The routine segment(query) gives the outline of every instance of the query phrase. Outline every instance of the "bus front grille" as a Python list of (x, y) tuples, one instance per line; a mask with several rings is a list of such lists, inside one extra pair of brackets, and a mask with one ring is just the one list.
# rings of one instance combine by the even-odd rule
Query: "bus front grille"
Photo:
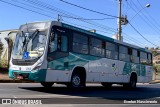
[(38, 59), (29, 60), (25, 60), (13, 59), (12, 61), (13, 65), (22, 65), (23, 66), (32, 65), (37, 62)]

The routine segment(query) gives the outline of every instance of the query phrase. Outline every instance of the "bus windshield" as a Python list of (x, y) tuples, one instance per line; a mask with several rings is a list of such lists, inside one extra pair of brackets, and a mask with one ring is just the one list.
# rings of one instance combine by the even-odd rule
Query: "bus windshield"
[[(38, 29), (33, 31), (28, 32), (24, 32), (22, 31), (18, 33), (17, 34), (15, 42), (13, 49), (12, 54), (13, 59), (34, 59), (39, 57), (43, 54), (45, 46), (46, 40), (46, 31), (44, 30), (39, 31)], [(25, 52), (26, 53), (28, 54), (27, 57), (24, 57)]]

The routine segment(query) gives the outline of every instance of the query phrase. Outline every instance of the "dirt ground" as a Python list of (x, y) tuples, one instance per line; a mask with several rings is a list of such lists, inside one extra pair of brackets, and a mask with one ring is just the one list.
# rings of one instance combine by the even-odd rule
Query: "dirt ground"
[(5, 73), (0, 73), (0, 80), (11, 80), (13, 79), (9, 78), (7, 73), (3, 74)]

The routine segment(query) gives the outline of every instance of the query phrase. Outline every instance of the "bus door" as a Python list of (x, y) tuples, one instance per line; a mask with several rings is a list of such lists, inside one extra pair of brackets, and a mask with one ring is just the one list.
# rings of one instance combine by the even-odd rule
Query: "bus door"
[(68, 37), (65, 32), (66, 31), (60, 30), (57, 28), (53, 30), (52, 30), (49, 41), (48, 48), (48, 57), (47, 55), (48, 65), (47, 80), (50, 81), (68, 81), (69, 75), (68, 77), (69, 71), (69, 65), (68, 58), (67, 58), (69, 54), (68, 51)]

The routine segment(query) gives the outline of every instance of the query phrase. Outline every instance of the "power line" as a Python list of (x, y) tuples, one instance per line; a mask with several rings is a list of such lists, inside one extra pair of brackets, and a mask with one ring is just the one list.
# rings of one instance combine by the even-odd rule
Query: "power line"
[[(153, 30), (159, 34), (159, 28), (154, 23), (152, 23), (152, 21), (148, 17), (143, 18), (141, 15), (138, 14), (143, 19), (143, 21), (145, 21), (147, 25), (148, 24), (149, 27), (152, 28), (152, 30)], [(137, 5), (133, 2), (133, 0), (130, 1), (133, 3), (133, 4), (138, 10), (139, 8), (137, 7)], [(131, 7), (136, 12), (136, 10), (133, 7)], [(143, 6), (140, 7), (145, 8)], [(144, 13), (142, 13), (144, 15)], [(147, 21), (147, 20), (149, 20)], [(153, 26), (155, 26), (153, 27)], [(155, 28), (157, 28), (155, 29)], [(156, 29), (158, 29), (156, 30)], [(133, 18), (132, 19), (133, 19)]]
[[(57, 8), (56, 8), (52, 5), (50, 5), (41, 1), (35, 0), (37, 1), (29, 0), (24, 0), (25, 2), (29, 2), (35, 5), (39, 6), (43, 8), (45, 8), (52, 11), (57, 11), (55, 12), (60, 13), (71, 17), (76, 16), (77, 17), (76, 15), (72, 14), (69, 13), (64, 11), (65, 10), (61, 10)], [(84, 20), (78, 19), (76, 20), (78, 20), (92, 25), (97, 27), (112, 31), (113, 32), (114, 31), (115, 33), (116, 30), (107, 26), (104, 27), (104, 24), (103, 26), (98, 24), (98, 23), (89, 22)], [(84, 18), (78, 16), (79, 18), (83, 18), (82, 19)]]
[[(159, 23), (149, 13), (147, 10), (144, 11), (147, 13), (151, 20), (150, 21), (152, 23), (152, 25), (154, 25), (157, 29), (160, 30), (158, 27), (160, 27)], [(143, 7), (142, 4), (139, 1), (139, 0), (137, 0), (138, 4), (142, 7)], [(153, 21), (155, 22), (154, 24), (152, 23)], [(156, 27), (155, 25), (157, 25)], [(152, 22), (151, 21), (152, 21)], [(155, 23), (156, 23), (156, 24)], [(158, 27), (157, 26), (158, 26)]]
[[(39, 14), (39, 12), (25, 8), (21, 6), (16, 5), (8, 2), (6, 2), (2, 0), (0, 0), (2, 2), (15, 6), (29, 11), (34, 12)], [(41, 16), (42, 15), (53, 18), (54, 17), (52, 17), (48, 15), (42, 14), (41, 12)], [(103, 33), (107, 33), (109, 32), (104, 32), (103, 30)], [(28, 5), (32, 7), (34, 6)], [(38, 7), (33, 7), (36, 8)], [(134, 42), (133, 39), (132, 41)], [(38, 9), (40, 9), (39, 7)], [(100, 32), (102, 32), (101, 30)], [(74, 25), (75, 25), (75, 24), (74, 23)], [(84, 27), (84, 26), (83, 25), (83, 27)]]
[[(21, 6), (16, 5), (8, 2), (6, 2), (2, 0), (0, 0), (0, 1), (14, 6), (27, 10), (32, 12), (40, 14), (39, 13), (39, 12), (29, 9), (25, 8)], [(54, 17), (44, 14), (40, 13), (41, 15), (46, 16), (52, 18)], [(104, 33), (105, 33), (112, 34), (104, 31), (96, 30)], [(38, 8), (30, 5), (28, 5), (37, 9), (39, 9), (41, 8)], [(83, 27), (87, 27), (86, 28), (88, 27), (80, 25)], [(79, 24), (78, 26), (80, 26)], [(134, 40), (133, 42), (135, 42)], [(23, 2), (23, 4), (24, 4), (24, 3)], [(26, 4), (25, 3), (25, 5), (26, 5)], [(41, 10), (42, 10), (43, 9), (41, 9)], [(74, 25), (75, 25), (75, 24), (74, 23)], [(136, 43), (137, 43), (137, 42), (136, 41)]]
[(41, 13), (27, 8), (25, 8), (21, 6), (10, 3), (2, 0), (0, 0), (0, 2), (2, 2), (16, 7), (26, 10), (39, 14), (45, 16), (52, 18), (54, 18), (54, 17)]
[[(27, 6), (32, 7), (36, 9), (39, 9), (45, 11), (43, 9), (35, 7), (35, 6), (25, 4), (25, 3), (20, 2), (16, 1), (17, 2)], [(78, 25), (74, 23), (74, 25), (80, 26), (84, 28), (84, 27), (86, 28), (93, 29), (85, 26), (79, 25)], [(112, 34), (104, 31), (96, 30), (98, 31), (109, 34)], [(47, 16), (51, 17), (51, 16), (43, 14), (40, 14), (45, 16), (49, 17)], [(21, 7), (23, 6), (14, 5), (12, 6)], [(32, 12), (39, 13), (36, 11), (31, 10), (31, 12)], [(8, 4), (12, 5), (12, 3), (7, 2), (7, 4)], [(23, 7), (23, 9), (28, 10), (28, 9)], [(3, 0), (0, 0), (1, 1), (3, 2)], [(131, 40), (134, 42), (136, 41)], [(71, 23), (70, 21), (69, 23)], [(14, 1), (15, 0), (13, 0), (13, 1)], [(5, 3), (6, 3), (6, 2), (5, 1)], [(30, 11), (30, 10), (29, 9), (29, 11)], [(66, 21), (65, 20), (65, 22), (66, 22)]]
[[(67, 16), (61, 15), (59, 16), (69, 18), (73, 19), (86, 20), (101, 20), (112, 19), (116, 19), (114, 18), (106, 18), (92, 19), (80, 18)], [(41, 10), (45, 12), (46, 12), (46, 11), (42, 9), (28, 4), (24, 3), (21, 2), (16, 0), (11, 0), (13, 1), (21, 4), (27, 6), (32, 7), (36, 9)], [(50, 11), (50, 13), (51, 13), (51, 12)]]
[(73, 6), (83, 9), (89, 11), (103, 15), (109, 16), (112, 17), (117, 18), (119, 17), (115, 16), (104, 13), (93, 10), (80, 6), (69, 2), (62, 0), (58, 0), (60, 1)]
[(151, 42), (140, 33), (129, 21), (129, 25), (142, 37), (144, 38), (142, 39), (144, 39), (148, 42), (155, 46), (158, 46), (156, 45)]
[(142, 45), (143, 44), (144, 46), (144, 43), (141, 42), (132, 37), (127, 34), (123, 32), (124, 35), (127, 35), (124, 37), (131, 37), (129, 38), (137, 44)]
[(73, 17), (61, 15), (60, 16), (73, 19), (82, 20), (101, 20), (112, 19), (116, 19), (114, 18), (107, 18), (95, 19), (91, 19), (81, 18)]
[[(128, 38), (124, 38), (122, 39), (126, 40), (127, 43), (132, 44), (130, 43), (137, 45), (137, 43), (133, 40)], [(140, 47), (144, 47), (144, 45), (140, 44), (139, 45)]]
[[(24, 9), (32, 12), (40, 14), (39, 13), (39, 12), (26, 8), (23, 6), (24, 7), (17, 5), (16, 5), (12, 3), (6, 2), (2, 0), (0, 0), (2, 2), (6, 3), (10, 5), (16, 6), (16, 7)], [(35, 7), (36, 6), (28, 5), (27, 4), (17, 1), (16, 2), (17, 2), (24, 5), (35, 8), (35, 9), (39, 9), (45, 11), (43, 9)], [(40, 13), (41, 15), (46, 16), (52, 18), (54, 17), (44, 14)], [(11, 0), (14, 1), (15, 2), (15, 0)], [(105, 31), (105, 33), (106, 33), (106, 32)], [(107, 31), (107, 33), (108, 33), (108, 32)], [(111, 33), (110, 32), (110, 34), (111, 34)]]

